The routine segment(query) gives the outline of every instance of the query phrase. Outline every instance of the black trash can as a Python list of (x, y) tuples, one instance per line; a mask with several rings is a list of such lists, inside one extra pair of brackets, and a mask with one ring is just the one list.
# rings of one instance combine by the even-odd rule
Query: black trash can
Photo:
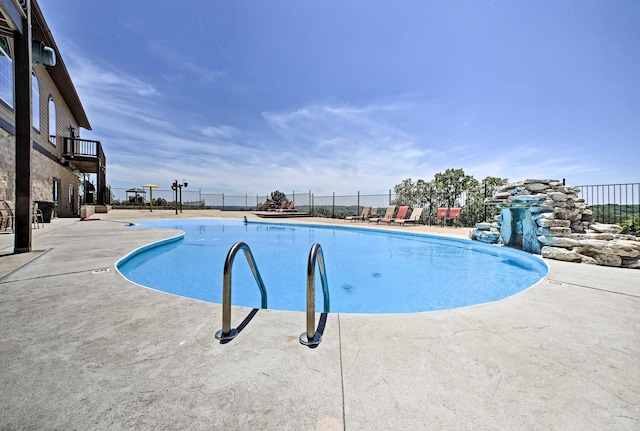
[(46, 223), (50, 223), (55, 207), (55, 201), (45, 201), (41, 200), (39, 201), (35, 201), (38, 205), (38, 210), (39, 208), (42, 212), (43, 216), (43, 221)]

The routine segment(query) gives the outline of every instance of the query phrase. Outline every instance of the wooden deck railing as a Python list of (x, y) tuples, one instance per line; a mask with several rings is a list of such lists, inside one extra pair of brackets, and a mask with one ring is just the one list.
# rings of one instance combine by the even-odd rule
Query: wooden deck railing
[(77, 156), (88, 157), (93, 157), (101, 160), (105, 159), (101, 144), (99, 141), (88, 140), (76, 138), (64, 137), (63, 140), (63, 149), (65, 156), (72, 158)]
[(106, 156), (99, 141), (81, 139), (77, 138), (63, 137), (63, 156), (68, 162), (70, 167), (84, 173), (93, 173), (97, 174), (97, 204), (102, 205), (109, 203), (110, 198), (106, 182)]

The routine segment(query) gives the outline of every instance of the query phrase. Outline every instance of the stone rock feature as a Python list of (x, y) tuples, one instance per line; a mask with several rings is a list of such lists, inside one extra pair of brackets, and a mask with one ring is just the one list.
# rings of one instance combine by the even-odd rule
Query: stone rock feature
[(471, 239), (480, 241), (492, 244), (502, 243), (501, 236), (500, 227), (498, 223), (476, 223), (476, 229), (471, 231), (470, 234)]
[(584, 199), (578, 197), (579, 188), (566, 186), (558, 180), (542, 179), (527, 179), (527, 180), (511, 183), (498, 189), (494, 196), (486, 200), (485, 204), (496, 205), (501, 212), (494, 223), (478, 223), (475, 229), (470, 232), (471, 239), (493, 244), (501, 244), (522, 249), (529, 252), (539, 254), (546, 258), (566, 261), (587, 263), (600, 265), (640, 269), (640, 238), (630, 235), (621, 235), (622, 227), (617, 225), (594, 223), (593, 213), (586, 205)]

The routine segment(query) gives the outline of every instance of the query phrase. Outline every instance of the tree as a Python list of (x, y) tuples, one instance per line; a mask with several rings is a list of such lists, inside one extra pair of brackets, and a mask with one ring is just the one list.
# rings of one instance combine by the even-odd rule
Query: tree
[(462, 225), (471, 226), (480, 221), (492, 221), (493, 217), (500, 212), (495, 206), (486, 206), (484, 202), (486, 198), (492, 196), (497, 188), (503, 185), (507, 184), (508, 180), (500, 178), (488, 176), (479, 183), (472, 184), (467, 192), (464, 209), (461, 216)]
[(289, 202), (286, 196), (287, 195), (277, 190), (270, 193), (270, 198), (267, 199), (265, 203), (259, 203), (256, 210), (262, 211), (266, 211), (281, 208), (284, 201), (285, 205)]
[(160, 197), (161, 198), (154, 198), (153, 201), (153, 206), (156, 207), (161, 207), (168, 206), (168, 203), (165, 199)]
[(499, 187), (508, 184), (508, 178), (502, 178), (487, 176), (482, 180), (482, 184), (484, 188), (485, 193), (485, 197), (491, 197)]
[(456, 202), (461, 196), (466, 191), (473, 187), (477, 187), (478, 183), (476, 179), (464, 173), (463, 169), (448, 169), (444, 172), (435, 174), (433, 183), (435, 191), (435, 195), (441, 204), (449, 208), (459, 206)]
[(392, 204), (397, 205), (406, 205), (413, 206), (416, 199), (416, 185), (412, 182), (411, 177), (402, 181), (401, 183), (394, 186), (394, 192), (396, 196), (392, 203)]
[(432, 215), (432, 209), (435, 203), (435, 195), (434, 186), (433, 182), (427, 182), (421, 179), (417, 180), (415, 185), (416, 193), (416, 197), (418, 206), (424, 208), (428, 208), (428, 215)]
[(415, 183), (409, 178), (394, 186), (396, 197), (392, 203), (396, 205), (408, 205), (414, 207), (429, 208), (423, 215), (425, 219), (435, 215), (435, 208), (442, 207), (463, 207), (461, 214), (461, 223), (466, 226), (472, 226), (476, 223), (489, 218), (496, 214), (494, 207), (488, 207), (484, 205), (485, 198), (493, 195), (498, 187), (506, 184), (509, 180), (495, 177), (487, 177), (480, 182), (470, 175), (466, 175), (462, 169), (448, 169), (444, 172), (435, 174), (434, 179), (430, 182), (419, 179)]
[(279, 208), (283, 202), (288, 204), (288, 200), (286, 194), (277, 190), (271, 193), (271, 200), (277, 208)]

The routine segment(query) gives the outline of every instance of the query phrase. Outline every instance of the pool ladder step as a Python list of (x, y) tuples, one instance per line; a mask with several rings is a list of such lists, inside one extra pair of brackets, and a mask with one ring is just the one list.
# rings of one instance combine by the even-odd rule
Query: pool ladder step
[(317, 260), (323, 291), (324, 309), (324, 313), (329, 313), (330, 305), (329, 291), (323, 252), (320, 243), (315, 243), (311, 248), (309, 255), (307, 267), (307, 288), (306, 332), (302, 333), (299, 338), (300, 343), (312, 347), (318, 346), (322, 339), (322, 335), (315, 326), (315, 269)]
[[(232, 271), (233, 263), (236, 255), (240, 250), (244, 251), (245, 256), (261, 293), (261, 308), (267, 309), (267, 292), (251, 250), (245, 242), (237, 242), (230, 249), (225, 260), (223, 275), (222, 318), (222, 329), (216, 332), (215, 337), (221, 341), (227, 342), (238, 336), (239, 330), (231, 327), (231, 311)], [(316, 346), (322, 341), (322, 334), (315, 326), (315, 269), (317, 261), (323, 290), (324, 313), (329, 313), (330, 307), (329, 291), (323, 252), (320, 244), (316, 243), (311, 247), (308, 259), (307, 270), (307, 290), (306, 331), (299, 336), (299, 342), (312, 348)]]
[(222, 309), (222, 329), (216, 332), (215, 337), (222, 341), (228, 341), (236, 337), (239, 332), (236, 328), (231, 328), (231, 297), (232, 267), (236, 254), (241, 250), (243, 250), (246, 258), (260, 290), (261, 294), (261, 308), (267, 309), (267, 294), (265, 286), (258, 269), (252, 253), (248, 245), (243, 242), (237, 242), (231, 248), (228, 253), (224, 263), (223, 280)]

